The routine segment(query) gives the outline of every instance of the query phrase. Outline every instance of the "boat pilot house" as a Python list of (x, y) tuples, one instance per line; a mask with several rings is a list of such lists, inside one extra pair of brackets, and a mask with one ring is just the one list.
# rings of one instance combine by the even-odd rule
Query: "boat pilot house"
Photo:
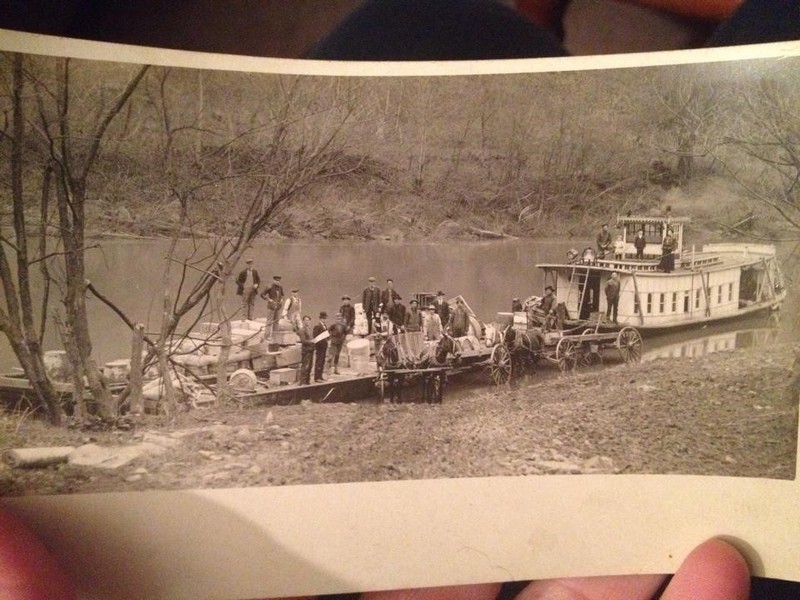
[(617, 228), (621, 238), (615, 251), (600, 258), (591, 247), (579, 254), (570, 251), (567, 262), (560, 264), (539, 264), (545, 275), (545, 284), (555, 287), (557, 303), (563, 303), (570, 318), (600, 320), (607, 310), (606, 285), (614, 272), (619, 279), (618, 324), (645, 329), (664, 329), (731, 318), (760, 311), (777, 309), (786, 294), (774, 246), (764, 244), (732, 243), (705, 244), (701, 249), (684, 247), (684, 227), (690, 220), (686, 217), (648, 217), (631, 216), (617, 218)]

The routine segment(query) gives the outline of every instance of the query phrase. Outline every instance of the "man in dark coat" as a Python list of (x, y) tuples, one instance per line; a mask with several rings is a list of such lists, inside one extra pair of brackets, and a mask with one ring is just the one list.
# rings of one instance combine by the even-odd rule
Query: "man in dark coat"
[(363, 290), (362, 297), (362, 306), (367, 320), (368, 334), (372, 334), (374, 319), (380, 314), (381, 294), (381, 290), (375, 285), (376, 277), (369, 277), (369, 285)]
[(644, 236), (645, 234), (644, 230), (639, 230), (634, 240), (634, 245), (636, 252), (635, 258), (639, 260), (644, 260), (644, 251), (647, 243)]
[(239, 272), (236, 280), (237, 288), (237, 295), (242, 296), (242, 303), (244, 314), (246, 319), (251, 319), (254, 302), (260, 283), (259, 275), (257, 270), (253, 268), (253, 259), (249, 257), (246, 261), (246, 268)]
[(597, 237), (598, 259), (602, 259), (613, 253), (613, 242), (608, 224), (603, 224), (601, 231)]
[(667, 231), (662, 243), (662, 256), (659, 265), (660, 270), (666, 273), (669, 273), (673, 271), (675, 267), (675, 251), (677, 247), (677, 241), (674, 236), (672, 229), (670, 227)]
[(341, 351), (347, 336), (348, 330), (341, 314), (337, 314), (335, 322), (329, 327), (330, 337), (330, 358), (332, 365), (333, 374), (339, 374), (338, 367)]
[(418, 308), (418, 302), (415, 298), (410, 301), (410, 310), (405, 314), (404, 321), (404, 330), (407, 332), (420, 332), (423, 328), (423, 316), (421, 312)]
[[(316, 342), (315, 346), (314, 369), (314, 382), (320, 382), (324, 381), (323, 374), (325, 365), (325, 361), (328, 347), (328, 338), (324, 338)], [(319, 322), (314, 327), (312, 333), (314, 339), (329, 330), (326, 323), (327, 313), (323, 311), (319, 315)]]
[(389, 318), (393, 326), (391, 333), (396, 333), (399, 328), (403, 325), (405, 314), (405, 307), (400, 304), (401, 296), (394, 288), (392, 279), (386, 279), (387, 287), (381, 293), (381, 298), (382, 310)]
[(439, 315), (441, 322), (445, 327), (448, 324), (450, 316), (450, 308), (449, 304), (445, 298), (445, 295), (443, 291), (438, 291), (434, 306), (435, 312)]
[(261, 293), (261, 298), (267, 300), (267, 322), (265, 328), (265, 338), (271, 338), (274, 324), (278, 321), (280, 314), (284, 297), (284, 290), (280, 283), (281, 279), (281, 275), (273, 275), (273, 282), (270, 287), (265, 290)]
[(606, 318), (611, 320), (615, 324), (617, 323), (620, 288), (619, 275), (615, 272), (613, 272), (605, 287), (605, 292), (607, 303)]
[(300, 385), (308, 385), (310, 382), (310, 377), (314, 355), (315, 345), (313, 340), (314, 336), (311, 327), (311, 317), (307, 315), (302, 318), (302, 326), (297, 330), (301, 345), (301, 360)]
[(459, 297), (456, 301), (456, 305), (451, 314), (448, 327), (453, 337), (462, 337), (468, 334), (469, 328), (469, 315), (463, 304), (463, 300)]
[(355, 322), (355, 309), (351, 302), (351, 297), (345, 294), (342, 298), (342, 304), (339, 313), (341, 316), (342, 323), (345, 325), (346, 333), (352, 333)]

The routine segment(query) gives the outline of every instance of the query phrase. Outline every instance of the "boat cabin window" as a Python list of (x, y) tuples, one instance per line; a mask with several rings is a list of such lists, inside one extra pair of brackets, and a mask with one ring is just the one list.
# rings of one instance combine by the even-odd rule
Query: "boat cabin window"
[(718, 288), (717, 301), (718, 305), (722, 303), (723, 292), (722, 290), (723, 286), (721, 284)]
[(701, 291), (699, 287), (696, 291), (695, 296), (695, 309), (700, 309)]
[(728, 284), (728, 300), (730, 303), (733, 299), (733, 284), (732, 282)]
[(673, 313), (678, 311), (677, 310), (677, 292), (673, 292), (672, 297), (672, 305), (671, 309)]
[(664, 223), (625, 223), (625, 240), (631, 243), (641, 229), (644, 231), (644, 236), (647, 243), (656, 244), (661, 244), (663, 239), (664, 231)]
[(660, 313), (664, 313), (665, 309), (665, 294), (661, 292), (659, 302), (659, 311)]
[(684, 295), (683, 312), (687, 314), (690, 310), (690, 292), (687, 290)]
[(647, 296), (647, 312), (648, 314), (652, 313), (652, 306), (653, 302), (652, 293), (648, 293)]

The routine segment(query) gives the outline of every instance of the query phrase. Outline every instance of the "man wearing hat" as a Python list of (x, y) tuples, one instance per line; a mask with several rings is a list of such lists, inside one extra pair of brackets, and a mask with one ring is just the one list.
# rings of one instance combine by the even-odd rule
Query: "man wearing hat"
[(273, 282), (270, 287), (265, 290), (261, 293), (262, 299), (267, 299), (267, 321), (265, 331), (265, 337), (270, 338), (273, 330), (274, 325), (278, 320), (284, 297), (284, 290), (280, 283), (281, 279), (281, 275), (273, 275)]
[(423, 328), (423, 316), (418, 307), (418, 302), (415, 298), (410, 301), (410, 310), (405, 315), (403, 328), (407, 332), (420, 332)]
[[(328, 345), (328, 337), (325, 337), (315, 342), (314, 373), (314, 382), (320, 382), (324, 381), (323, 375)], [(324, 333), (329, 331), (326, 323), (327, 313), (323, 311), (319, 313), (319, 321), (313, 328), (312, 334), (315, 340)]]
[(440, 290), (437, 292), (437, 296), (434, 305), (435, 312), (439, 315), (441, 323), (444, 325), (449, 322), (450, 314), (450, 307), (447, 301), (446, 301), (444, 292)]
[(376, 278), (371, 276), (369, 279), (369, 285), (363, 290), (362, 297), (362, 306), (367, 320), (368, 334), (372, 333), (374, 319), (380, 313), (381, 295), (381, 291), (375, 284)]
[(283, 308), (281, 316), (292, 324), (295, 330), (298, 331), (302, 326), (301, 316), (302, 312), (302, 302), (299, 296), (299, 288), (293, 288), (290, 295), (284, 302)]
[(342, 295), (342, 304), (339, 313), (341, 317), (341, 321), (345, 325), (346, 333), (352, 333), (355, 322), (355, 309), (351, 302), (351, 297), (348, 295)]
[(335, 322), (329, 327), (330, 337), (330, 348), (329, 359), (332, 364), (334, 374), (339, 374), (338, 367), (341, 351), (345, 341), (348, 332), (347, 327), (343, 319), (343, 315), (340, 313), (335, 316)]
[(310, 376), (315, 350), (314, 337), (311, 326), (311, 317), (307, 315), (302, 317), (300, 326), (297, 330), (301, 345), (301, 358), (300, 385), (306, 385), (310, 384)]
[(246, 268), (239, 272), (236, 280), (237, 288), (237, 295), (242, 296), (242, 304), (245, 317), (248, 320), (252, 318), (252, 310), (260, 282), (259, 274), (253, 267), (253, 259), (248, 257), (246, 260)]
[(556, 298), (554, 294), (555, 291), (552, 285), (547, 285), (545, 288), (545, 293), (541, 301), (540, 306), (543, 313), (546, 318), (554, 309), (555, 307)]
[(433, 341), (437, 341), (441, 339), (443, 334), (443, 325), (440, 316), (436, 311), (436, 307), (433, 304), (428, 307), (428, 314), (426, 315), (424, 328), (425, 334), (425, 339)]

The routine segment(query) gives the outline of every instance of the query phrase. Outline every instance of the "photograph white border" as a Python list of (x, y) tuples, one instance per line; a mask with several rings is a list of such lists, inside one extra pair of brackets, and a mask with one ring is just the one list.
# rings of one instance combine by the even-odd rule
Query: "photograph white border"
[[(745, 552), (754, 575), (800, 581), (797, 543), (800, 538), (800, 484), (796, 481), (717, 477), (650, 475), (583, 475), (435, 480), (169, 492), (142, 492), (1, 498), (0, 502), (33, 526), (68, 569), (86, 599), (168, 598), (175, 599), (270, 597), (585, 575), (673, 572), (693, 546), (712, 536), (725, 536)], [(613, 68), (798, 56), (800, 44), (794, 42), (722, 49), (572, 58), (440, 63), (342, 63), (229, 56), (91, 42), (0, 30), (2, 50), (98, 60), (238, 71), (348, 76), (457, 75)]]

